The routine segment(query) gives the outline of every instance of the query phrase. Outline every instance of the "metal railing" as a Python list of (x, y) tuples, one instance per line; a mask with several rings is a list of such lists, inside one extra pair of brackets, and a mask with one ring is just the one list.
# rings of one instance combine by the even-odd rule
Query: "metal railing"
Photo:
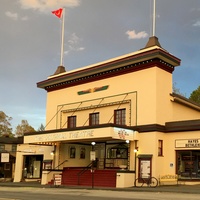
[(68, 162), (68, 160), (65, 160), (57, 166), (55, 168), (51, 169), (50, 170), (47, 174), (48, 174), (55, 170), (60, 166), (66, 162)]
[(78, 175), (78, 185), (80, 185), (80, 176), (85, 173), (85, 172), (93, 167), (95, 161), (93, 161), (90, 163), (79, 172), (78, 171), (77, 177)]

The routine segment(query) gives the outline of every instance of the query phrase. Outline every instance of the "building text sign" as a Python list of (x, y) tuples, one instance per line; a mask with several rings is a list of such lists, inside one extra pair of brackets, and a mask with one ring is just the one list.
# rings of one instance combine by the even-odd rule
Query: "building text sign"
[(2, 163), (9, 162), (9, 153), (1, 153), (1, 161)]
[(132, 130), (122, 128), (112, 127), (103, 127), (105, 128), (93, 129), (89, 129), (73, 131), (68, 131), (53, 133), (39, 134), (29, 135), (25, 135), (24, 138), (24, 143), (46, 142), (59, 141), (67, 141), (74, 140), (91, 139), (93, 140), (97, 138), (110, 138), (122, 140), (128, 140), (133, 141), (133, 139), (134, 131)]
[(200, 148), (200, 139), (184, 139), (182, 140), (176, 140), (175, 143), (175, 147), (178, 148)]

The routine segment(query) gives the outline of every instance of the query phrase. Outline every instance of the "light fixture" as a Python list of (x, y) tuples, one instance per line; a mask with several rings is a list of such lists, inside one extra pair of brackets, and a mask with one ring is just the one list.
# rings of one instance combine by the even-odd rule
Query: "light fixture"
[(130, 141), (128, 140), (126, 140), (126, 142), (128, 145)]
[(53, 156), (54, 154), (54, 150), (53, 152), (52, 150), (50, 154)]
[(91, 142), (92, 145), (94, 146), (96, 143), (95, 142)]
[(137, 146), (134, 150), (135, 153), (138, 152), (138, 148)]

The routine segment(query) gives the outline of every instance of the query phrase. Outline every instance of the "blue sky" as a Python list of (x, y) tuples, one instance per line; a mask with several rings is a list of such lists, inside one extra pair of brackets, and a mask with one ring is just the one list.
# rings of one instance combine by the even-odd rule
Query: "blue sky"
[[(13, 118), (11, 122), (14, 130), (17, 125), (20, 124), (22, 119), (28, 120), (29, 124), (37, 130), (42, 122), (45, 126), (46, 95), (46, 91), (36, 87), (36, 83), (44, 80), (55, 72), (60, 63), (60, 32), (61, 23), (59, 19), (50, 12), (61, 7), (66, 7), (65, 24), (64, 66), (68, 71), (125, 54), (136, 51), (144, 47), (152, 33), (152, 20), (153, 0), (42, 0), (1, 0), (0, 13), (1, 34), (0, 41), (0, 89), (1, 93), (0, 104), (0, 110), (4, 111), (7, 115)], [(200, 66), (199, 62), (200, 48), (200, 0), (156, 0), (156, 35), (159, 39), (161, 46), (172, 54), (181, 59), (181, 66), (177, 67), (173, 74), (173, 81), (181, 93), (189, 97), (192, 91), (196, 89), (200, 84)]]

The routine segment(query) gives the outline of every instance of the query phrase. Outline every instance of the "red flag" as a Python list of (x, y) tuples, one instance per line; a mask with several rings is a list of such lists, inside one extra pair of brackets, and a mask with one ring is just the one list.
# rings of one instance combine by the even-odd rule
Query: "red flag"
[(61, 18), (63, 9), (61, 7), (60, 9), (53, 11), (52, 10), (52, 14), (56, 15), (58, 18)]

